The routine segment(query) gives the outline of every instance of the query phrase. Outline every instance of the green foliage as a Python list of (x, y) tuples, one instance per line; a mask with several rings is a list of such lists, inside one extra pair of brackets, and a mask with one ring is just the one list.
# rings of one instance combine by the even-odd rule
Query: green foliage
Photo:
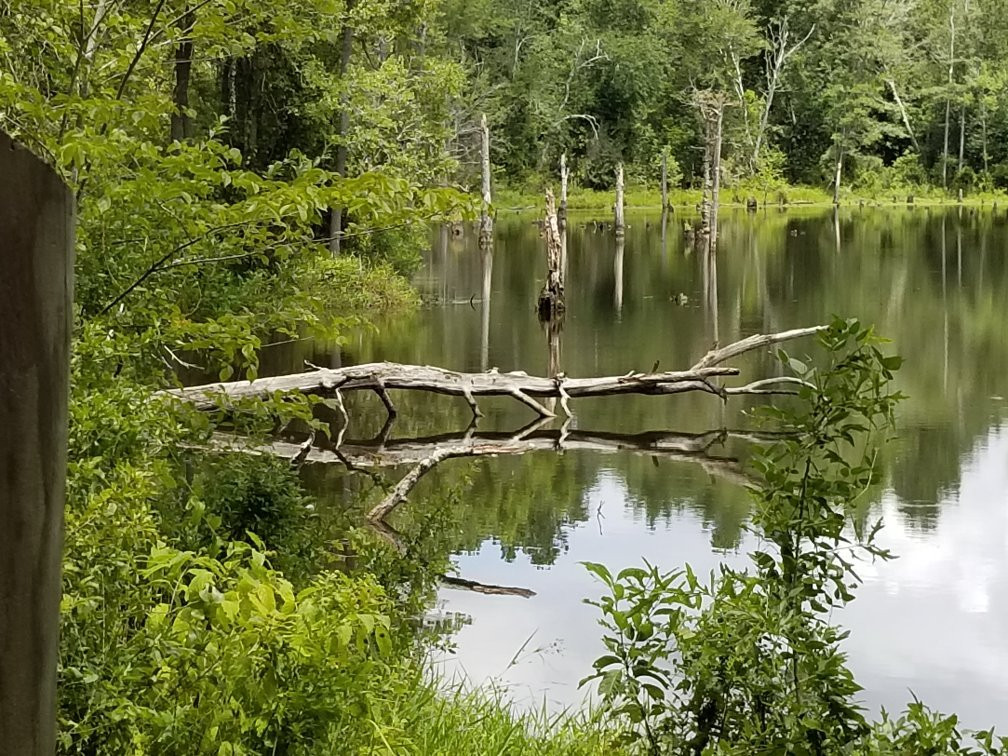
[[(899, 722), (870, 726), (854, 697), (860, 689), (847, 667), (840, 645), (846, 634), (829, 623), (830, 613), (854, 598), (858, 560), (891, 556), (873, 542), (882, 522), (866, 524), (859, 504), (873, 480), (877, 444), (886, 439), (900, 395), (888, 387), (901, 358), (884, 355), (879, 338), (856, 321), (837, 320), (819, 336), (827, 361), (819, 367), (778, 350), (778, 361), (800, 382), (797, 408), (766, 407), (759, 413), (784, 431), (753, 463), (757, 478), (752, 528), (764, 545), (750, 554), (752, 565), (747, 571), (723, 567), (705, 583), (688, 567), (666, 574), (651, 566), (626, 568), (614, 576), (603, 564), (586, 565), (605, 585), (609, 593), (593, 603), (601, 610), (607, 654), (595, 660), (595, 672), (584, 681), (598, 679), (604, 700), (625, 725), (626, 739), (648, 753), (946, 753), (945, 747), (960, 743), (954, 720), (933, 716), (917, 703)], [(995, 753), (994, 744), (976, 753)]]

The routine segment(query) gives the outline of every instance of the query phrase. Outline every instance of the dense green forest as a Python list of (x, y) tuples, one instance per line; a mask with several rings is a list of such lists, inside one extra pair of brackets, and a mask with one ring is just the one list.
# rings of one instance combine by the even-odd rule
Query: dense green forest
[[(961, 746), (955, 722), (916, 708), (904, 719), (872, 726), (850, 704), (855, 687), (807, 585), (795, 599), (796, 564), (823, 568), (817, 538), (834, 534), (849, 484), (870, 481), (870, 471), (842, 464), (814, 481), (837, 510), (778, 539), (799, 562), (757, 562), (766, 591), (739, 574), (703, 589), (676, 587), (676, 601), (730, 613), (754, 610), (739, 595), (772, 597), (758, 609), (808, 659), (824, 654), (808, 699), (779, 680), (800, 655), (779, 643), (763, 662), (729, 652), (740, 638), (711, 631), (724, 617), (702, 613), (680, 626), (695, 636), (690, 705), (643, 713), (626, 700), (656, 695), (633, 675), (609, 676), (618, 717), (513, 715), (506, 705), (483, 694), (440, 690), (424, 669), (427, 640), (415, 623), (448, 563), (449, 502), (433, 502), (421, 521), (402, 523), (410, 557), (401, 557), (356, 527), (371, 487), (346, 487), (344, 500), (317, 510), (286, 461), (206, 452), (217, 426), (265, 435), (292, 422), (321, 428), (314, 400), (268, 399), (201, 414), (156, 395), (185, 376), (256, 377), (262, 347), (310, 331), (333, 340), (418, 303), (409, 282), (432, 223), (474, 217), (479, 116), (489, 118), (497, 185), (539, 191), (565, 152), (581, 189), (607, 189), (621, 161), (637, 186), (655, 186), (663, 153), (680, 188), (697, 186), (706, 139), (697, 104), (716, 102), (724, 119), (723, 170), (725, 184), (784, 190), (789, 183), (826, 188), (839, 178), (866, 193), (987, 190), (1008, 188), (1008, 18), (996, 0), (679, 1), (357, 0), (0, 0), (0, 127), (59, 170), (77, 201), (75, 317), (59, 683), (59, 750), (64, 753), (506, 753), (733, 752), (798, 747), (810, 752), (916, 753), (926, 738), (940, 754)], [(807, 399), (821, 412), (795, 420), (814, 441), (836, 436), (800, 424), (821, 421), (828, 402), (882, 424), (891, 412), (890, 369), (869, 330), (839, 322), (824, 347), (850, 371)], [(718, 663), (736, 664), (739, 698), (715, 689)], [(801, 508), (779, 490), (794, 482), (767, 475), (763, 501)], [(709, 740), (714, 705), (735, 719), (721, 746)], [(785, 714), (758, 732), (744, 723), (769, 706)], [(653, 719), (664, 722), (661, 739), (639, 729)], [(874, 384), (871, 397), (850, 389), (861, 377)], [(800, 461), (807, 447), (776, 450)], [(785, 530), (788, 522), (766, 517), (764, 525)]]

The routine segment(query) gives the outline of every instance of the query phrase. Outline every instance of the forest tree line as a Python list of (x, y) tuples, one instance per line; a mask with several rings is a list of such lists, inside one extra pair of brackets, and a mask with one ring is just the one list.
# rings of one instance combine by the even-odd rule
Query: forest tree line
[[(489, 116), (496, 180), (512, 186), (531, 185), (555, 174), (561, 153), (567, 152), (576, 184), (590, 188), (611, 188), (617, 162), (626, 163), (631, 181), (657, 182), (663, 152), (671, 159), (671, 179), (689, 187), (701, 181), (705, 135), (700, 110), (712, 97), (723, 111), (722, 173), (726, 184), (751, 179), (828, 187), (838, 180), (876, 189), (927, 185), (967, 191), (1008, 187), (1008, 21), (998, 0), (550, 0), (429, 0), (403, 4), (385, 0), (305, 0), (251, 3), (234, 0), (99, 0), (87, 5), (5, 2), (0, 12), (22, 30), (3, 41), (4, 77), (30, 86), (46, 99), (105, 96), (118, 100), (143, 87), (148, 107), (172, 112), (163, 143), (217, 134), (241, 152), (245, 166), (259, 171), (299, 153), (342, 176), (379, 169), (421, 184), (478, 188), (479, 116)], [(4, 128), (18, 132), (19, 118), (8, 107), (18, 99), (6, 86)], [(113, 77), (137, 52), (136, 70), (124, 78)], [(80, 124), (60, 120), (61, 135)]]

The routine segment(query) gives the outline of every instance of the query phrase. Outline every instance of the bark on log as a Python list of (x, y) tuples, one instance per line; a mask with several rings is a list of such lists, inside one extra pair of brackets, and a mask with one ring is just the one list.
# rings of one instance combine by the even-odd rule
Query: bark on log
[(0, 235), (3, 251), (3, 273), (0, 280), (0, 502), (0, 751), (12, 754), (52, 754), (55, 750), (60, 577), (67, 445), (69, 354), (72, 308), (73, 197), (54, 171), (0, 132)]
[(419, 390), (466, 398), (476, 417), (481, 415), (476, 400), (476, 396), (511, 396), (546, 418), (554, 415), (536, 399), (545, 397), (562, 399), (632, 394), (657, 396), (699, 391), (722, 397), (748, 394), (793, 393), (796, 379), (785, 377), (769, 378), (736, 387), (725, 387), (712, 382), (716, 378), (739, 375), (739, 369), (722, 365), (725, 361), (760, 348), (814, 334), (827, 326), (815, 326), (773, 334), (758, 334), (710, 352), (689, 370), (653, 373), (629, 372), (623, 375), (591, 378), (573, 378), (562, 375), (551, 377), (530, 376), (521, 371), (508, 372), (462, 373), (431, 366), (408, 365), (385, 362), (338, 368), (320, 368), (310, 372), (245, 381), (209, 384), (165, 391), (160, 394), (191, 402), (201, 409), (215, 409), (231, 401), (269, 396), (275, 393), (298, 392), (340, 398), (340, 392), (355, 390)]

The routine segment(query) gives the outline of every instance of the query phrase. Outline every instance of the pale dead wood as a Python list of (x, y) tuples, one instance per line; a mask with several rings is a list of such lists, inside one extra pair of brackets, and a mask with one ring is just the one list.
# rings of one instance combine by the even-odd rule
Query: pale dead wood
[(624, 171), (623, 164), (619, 163), (616, 170), (616, 183), (615, 188), (616, 194), (616, 198), (614, 206), (614, 223), (616, 234), (621, 236), (625, 231), (624, 208)]
[(758, 334), (709, 352), (689, 370), (646, 373), (632, 371), (620, 376), (573, 378), (565, 376), (531, 376), (521, 371), (502, 373), (494, 369), (479, 373), (463, 373), (436, 367), (384, 362), (337, 368), (319, 368), (308, 372), (244, 381), (209, 384), (165, 391), (159, 394), (185, 400), (204, 410), (214, 409), (231, 402), (297, 392), (336, 398), (345, 420), (346, 414), (342, 404), (342, 392), (367, 389), (381, 397), (391, 416), (396, 411), (388, 395), (388, 390), (415, 390), (464, 397), (477, 418), (481, 414), (476, 398), (482, 396), (509, 396), (527, 405), (541, 417), (552, 417), (554, 413), (536, 399), (548, 398), (563, 399), (566, 412), (569, 399), (627, 394), (658, 396), (698, 391), (714, 394), (723, 398), (748, 394), (794, 393), (793, 389), (773, 386), (796, 382), (786, 377), (767, 379), (736, 387), (725, 387), (714, 383), (715, 379), (738, 375), (740, 369), (720, 364), (750, 351), (815, 334), (827, 326), (814, 326), (772, 334)]
[(482, 205), (479, 232), (479, 244), (481, 248), (486, 248), (492, 245), (493, 235), (493, 220), (491, 214), (491, 206), (492, 202), (491, 189), (490, 138), (486, 115), (482, 113), (480, 123), (481, 161), (481, 183)]
[(551, 188), (545, 191), (545, 205), (544, 230), (547, 264), (547, 276), (539, 297), (537, 306), (540, 320), (553, 320), (561, 315), (565, 307), (564, 294), (563, 245), (558, 223), (555, 199)]
[(775, 344), (808, 336), (826, 330), (828, 326), (821, 325), (806, 328), (798, 329), (772, 334), (757, 334), (728, 345), (722, 348), (709, 351), (704, 357), (693, 366), (692, 370), (699, 370), (717, 365), (747, 352)]

